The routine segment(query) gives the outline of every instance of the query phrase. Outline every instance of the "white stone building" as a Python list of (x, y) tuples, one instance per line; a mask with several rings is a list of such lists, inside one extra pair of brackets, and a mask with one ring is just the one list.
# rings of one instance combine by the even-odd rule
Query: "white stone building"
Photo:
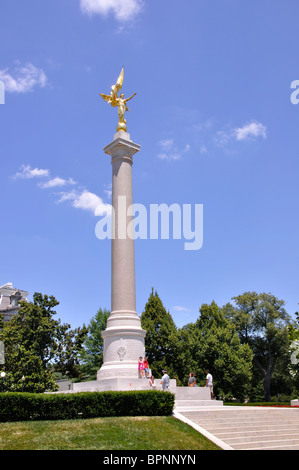
[(4, 315), (4, 321), (9, 321), (13, 316), (17, 314), (20, 307), (19, 301), (27, 301), (28, 292), (18, 289), (13, 287), (12, 283), (6, 283), (0, 287), (0, 314)]

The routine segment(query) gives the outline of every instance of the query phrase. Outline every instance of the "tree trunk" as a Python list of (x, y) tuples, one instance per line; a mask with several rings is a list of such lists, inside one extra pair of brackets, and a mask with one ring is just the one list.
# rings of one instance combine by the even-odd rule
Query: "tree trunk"
[(264, 383), (264, 390), (265, 400), (266, 402), (270, 402), (271, 400), (271, 389), (270, 391), (271, 376), (269, 372), (271, 371), (267, 370), (265, 374)]
[(264, 393), (265, 401), (269, 401), (271, 400), (270, 385), (270, 381), (271, 375), (269, 375), (269, 363), (266, 371), (259, 362), (255, 356), (253, 360), (262, 373), (264, 377), (263, 385), (264, 389)]
[(264, 385), (264, 395), (266, 403), (271, 401), (271, 377), (275, 367), (276, 359), (272, 357), (270, 353), (270, 348), (269, 351), (269, 358), (267, 366), (267, 369), (264, 369), (257, 359), (258, 358), (254, 357), (254, 361), (263, 374), (264, 376), (263, 387)]

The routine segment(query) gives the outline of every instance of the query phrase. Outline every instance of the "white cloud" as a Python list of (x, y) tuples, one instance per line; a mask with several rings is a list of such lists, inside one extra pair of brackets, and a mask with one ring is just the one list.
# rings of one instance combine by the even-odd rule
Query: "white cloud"
[(0, 78), (3, 82), (5, 87), (5, 91), (9, 93), (25, 93), (30, 92), (36, 87), (45, 87), (47, 83), (47, 78), (43, 70), (34, 66), (33, 64), (29, 63), (23, 65), (18, 65), (15, 69), (12, 74), (11, 74), (7, 68), (0, 70)]
[(74, 191), (60, 193), (60, 199), (57, 201), (60, 203), (68, 200), (72, 201), (72, 207), (77, 208), (91, 212), (95, 215), (98, 216), (111, 213), (111, 205), (104, 203), (100, 197), (94, 193), (84, 190), (80, 192), (73, 190)]
[(68, 180), (58, 177), (56, 177), (52, 179), (45, 183), (41, 183), (40, 182), (39, 187), (43, 189), (56, 187), (59, 186), (64, 186), (68, 184), (69, 184), (73, 185), (77, 183), (71, 178), (68, 179)]
[(73, 207), (78, 208), (80, 208), (84, 210), (92, 211), (94, 214), (98, 207), (98, 206), (102, 204), (102, 199), (98, 196), (97, 195), (86, 190), (84, 190), (73, 202)]
[(251, 122), (241, 127), (227, 130), (219, 130), (216, 134), (214, 140), (216, 145), (224, 147), (224, 146), (233, 141), (241, 141), (254, 140), (260, 137), (267, 138), (266, 131), (266, 126), (259, 122), (251, 121)]
[(185, 307), (181, 306), (175, 306), (174, 305), (173, 310), (180, 311), (185, 311), (185, 312), (189, 311), (189, 309)]
[(104, 189), (104, 191), (108, 199), (111, 199), (112, 197), (112, 184), (108, 184), (110, 185), (106, 185), (107, 189)]
[(60, 196), (58, 201), (57, 202), (57, 203), (66, 202), (64, 201), (74, 200), (78, 197), (78, 193), (74, 190), (73, 191), (65, 192), (61, 192), (57, 194)]
[(215, 143), (215, 144), (222, 147), (229, 143), (231, 139), (231, 132), (229, 133), (225, 131), (221, 130), (219, 132), (218, 130), (214, 139)]
[(166, 151), (172, 149), (172, 148), (174, 144), (174, 140), (172, 139), (166, 139), (159, 142), (159, 143), (162, 148)]
[(20, 178), (29, 179), (37, 177), (48, 177), (49, 175), (49, 170), (47, 169), (42, 169), (36, 168), (32, 169), (30, 165), (23, 165), (20, 167), (21, 171), (16, 173), (13, 178)]
[(245, 140), (247, 140), (251, 138), (263, 137), (265, 140), (266, 136), (266, 127), (262, 124), (258, 122), (253, 121), (248, 124), (247, 124), (242, 127), (234, 129), (234, 133), (236, 140), (240, 141)]
[(118, 21), (123, 22), (131, 20), (137, 16), (140, 12), (143, 5), (143, 0), (80, 0), (80, 6), (83, 13), (86, 13), (91, 15), (95, 14), (99, 14), (106, 17), (109, 13), (113, 13), (115, 17)]
[(178, 160), (182, 157), (181, 156), (179, 153), (173, 152), (168, 154), (164, 153), (159, 153), (157, 157), (163, 160), (167, 160), (169, 161), (174, 160)]
[[(98, 195), (80, 187), (76, 187), (69, 191), (53, 192), (54, 195), (58, 196), (57, 203), (69, 201), (74, 208), (81, 209), (92, 213), (96, 216), (108, 215), (112, 213), (112, 208), (111, 204), (105, 203)], [(21, 171), (16, 173), (13, 177), (15, 179), (19, 178), (28, 179), (39, 177), (49, 177), (50, 173), (48, 169), (31, 168), (30, 165), (23, 165), (20, 167)], [(38, 187), (45, 189), (47, 188), (52, 189), (68, 185), (78, 185), (72, 178), (65, 179), (60, 177), (55, 177), (43, 183), (38, 183)], [(110, 195), (110, 189), (105, 191), (109, 197)]]
[(158, 158), (169, 161), (178, 160), (182, 157), (182, 155), (190, 150), (190, 145), (186, 144), (184, 149), (181, 151), (178, 150), (174, 143), (174, 139), (166, 139), (159, 142), (159, 146), (161, 147), (161, 153), (158, 154)]

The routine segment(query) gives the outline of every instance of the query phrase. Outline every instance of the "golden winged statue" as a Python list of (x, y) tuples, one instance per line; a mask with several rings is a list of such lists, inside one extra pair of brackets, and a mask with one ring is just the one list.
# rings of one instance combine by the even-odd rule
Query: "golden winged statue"
[(127, 128), (125, 116), (125, 112), (129, 110), (126, 103), (136, 95), (136, 92), (130, 97), (125, 100), (123, 92), (118, 97), (118, 93), (121, 89), (123, 84), (124, 74), (124, 67), (123, 67), (116, 83), (116, 84), (111, 86), (111, 90), (110, 95), (100, 93), (100, 96), (108, 103), (109, 103), (114, 107), (118, 106), (118, 113), (119, 119), (117, 127), (117, 131), (125, 131), (126, 133)]

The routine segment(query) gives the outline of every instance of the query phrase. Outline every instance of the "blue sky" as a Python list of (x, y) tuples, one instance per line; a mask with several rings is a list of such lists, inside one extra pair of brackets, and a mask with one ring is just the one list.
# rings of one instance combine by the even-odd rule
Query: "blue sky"
[(299, 106), (291, 102), (291, 83), (299, 78), (299, 5), (297, 0), (191, 0), (187, 2), (163, 0), (12, 0), (0, 2), (0, 78), (5, 86), (5, 104), (0, 104), (1, 168), (1, 245), (0, 284), (9, 283), (32, 294), (38, 292), (55, 296), (59, 301), (58, 313), (61, 320), (75, 327), (89, 322), (99, 307), (110, 309), (110, 240), (97, 240), (94, 230), (99, 217), (94, 214), (95, 206), (111, 203), (111, 159), (101, 151), (113, 139), (118, 113), (100, 98), (99, 93), (107, 93), (125, 65), (124, 94), (138, 93), (129, 104), (128, 130), (133, 141), (142, 146), (134, 160), (133, 171), (134, 202), (141, 204), (204, 204), (203, 247), (196, 251), (185, 251), (183, 240), (135, 240), (137, 312), (141, 314), (152, 288), (156, 290), (179, 327), (197, 319), (200, 305), (214, 300), (221, 306), (245, 291), (270, 292), (286, 302), (286, 310), (293, 315), (298, 305), (298, 208)]

